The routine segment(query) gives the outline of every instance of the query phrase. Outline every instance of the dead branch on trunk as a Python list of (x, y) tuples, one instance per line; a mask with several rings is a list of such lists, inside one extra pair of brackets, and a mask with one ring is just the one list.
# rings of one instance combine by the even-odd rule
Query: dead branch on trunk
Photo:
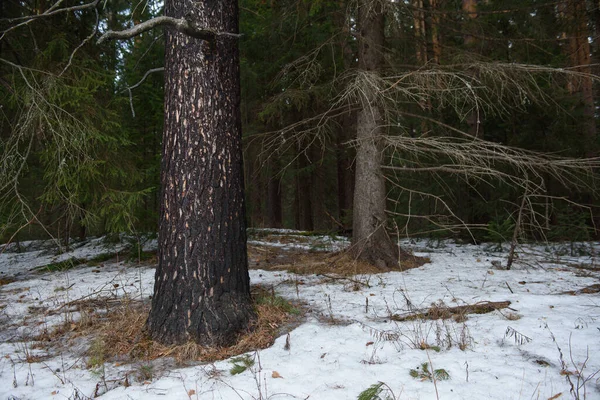
[(209, 41), (213, 41), (218, 36), (224, 36), (238, 38), (242, 35), (233, 33), (223, 32), (219, 32), (209, 29), (195, 26), (185, 19), (181, 19), (165, 16), (159, 16), (138, 24), (131, 28), (120, 31), (114, 31), (110, 30), (105, 33), (98, 39), (97, 43), (100, 44), (107, 40), (115, 39), (120, 40), (129, 39), (149, 30), (159, 27), (165, 26), (170, 27), (179, 32), (198, 39)]

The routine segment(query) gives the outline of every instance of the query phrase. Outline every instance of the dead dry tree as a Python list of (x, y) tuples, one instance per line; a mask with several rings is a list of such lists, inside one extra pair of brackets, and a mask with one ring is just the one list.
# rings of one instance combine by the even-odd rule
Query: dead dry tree
[[(384, 155), (381, 170), (389, 185), (396, 188), (397, 197), (388, 199), (388, 205), (407, 204), (399, 198), (407, 195), (409, 207), (401, 211), (388, 209), (388, 215), (428, 221), (439, 230), (484, 229), (487, 225), (470, 225), (461, 219), (451, 200), (455, 195), (447, 182), (449, 177), (458, 181), (477, 194), (477, 186), (482, 184), (492, 188), (501, 184), (521, 193), (520, 204), (513, 205), (515, 226), (512, 237), (505, 238), (511, 243), (509, 268), (515, 257), (515, 250), (522, 233), (536, 231), (542, 239), (547, 226), (549, 204), (558, 200), (574, 203), (566, 198), (547, 195), (548, 179), (574, 191), (597, 192), (597, 169), (600, 165), (599, 158), (575, 159), (525, 150), (484, 140), (435, 118), (435, 110), (450, 109), (463, 121), (474, 113), (479, 124), (485, 116), (506, 117), (515, 109), (523, 111), (532, 103), (560, 107), (544, 87), (563, 87), (567, 79), (584, 78), (598, 80), (597, 76), (578, 72), (576, 68), (563, 69), (532, 65), (499, 63), (473, 62), (445, 66), (429, 65), (396, 74), (390, 72), (386, 75), (363, 71), (351, 70), (336, 76), (330, 87), (339, 89), (324, 112), (274, 131), (257, 135), (252, 139), (261, 143), (263, 160), (283, 153), (302, 144), (317, 142), (326, 147), (331, 130), (340, 116), (360, 109), (379, 108), (384, 116), (386, 134), (377, 139), (383, 141)], [(291, 104), (304, 100), (318, 69), (316, 53), (312, 53), (286, 68), (285, 74), (291, 82), (301, 81), (301, 87), (285, 89), (272, 104)], [(413, 188), (406, 184), (408, 178), (426, 174), (444, 190), (444, 195)], [(434, 213), (418, 214), (409, 205), (418, 199), (430, 199), (435, 203)], [(408, 130), (407, 119), (420, 119), (428, 129), (417, 133)], [(358, 140), (351, 140), (345, 145), (360, 146)], [(408, 221), (401, 234), (409, 236)], [(309, 79), (299, 71), (311, 71)], [(415, 112), (415, 104), (422, 109)]]
[[(522, 232), (536, 230), (543, 238), (548, 214), (539, 210), (539, 204), (547, 207), (548, 201), (567, 200), (569, 199), (547, 195), (547, 180), (551, 179), (574, 191), (596, 192), (597, 175), (595, 171), (600, 165), (600, 159), (572, 159), (532, 152), (474, 138), (422, 137), (414, 138), (401, 135), (384, 137), (388, 156), (388, 164), (383, 165), (382, 169), (391, 185), (399, 189), (398, 197), (390, 200), (393, 204), (400, 204), (399, 196), (409, 196), (409, 205), (413, 199), (432, 199), (441, 211), (436, 214), (419, 215), (409, 209), (404, 213), (389, 210), (390, 215), (424, 219), (443, 230), (450, 230), (480, 228), (485, 226), (468, 225), (458, 217), (444, 196), (410, 188), (405, 181), (412, 174), (428, 174), (443, 185), (451, 177), (463, 182), (476, 190), (476, 185), (483, 184), (492, 188), (502, 184), (521, 192), (521, 199), (512, 218), (515, 224), (512, 238), (505, 238), (512, 243), (507, 268), (513, 263), (515, 247)], [(447, 197), (451, 197), (452, 193), (447, 193)], [(445, 186), (449, 192), (451, 187)]]

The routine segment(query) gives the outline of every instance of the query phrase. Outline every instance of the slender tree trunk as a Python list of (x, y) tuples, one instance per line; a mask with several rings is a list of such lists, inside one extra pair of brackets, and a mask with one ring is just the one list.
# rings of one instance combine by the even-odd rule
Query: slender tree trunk
[[(356, 183), (354, 196), (352, 249), (357, 257), (373, 264), (384, 270), (398, 266), (398, 250), (386, 232), (386, 201), (387, 197), (385, 181), (381, 168), (383, 148), (381, 142), (383, 119), (375, 98), (367, 98), (363, 100), (364, 107), (357, 114), (357, 138), (358, 144), (356, 158)], [(360, 0), (359, 5), (359, 66), (360, 73), (378, 74), (383, 65), (384, 19), (381, 3), (377, 1)]]
[(281, 192), (282, 182), (281, 177), (279, 174), (281, 168), (278, 157), (269, 160), (267, 191), (268, 192), (267, 199), (267, 212), (268, 226), (271, 228), (282, 228), (282, 196)]
[[(352, 215), (354, 188), (354, 179), (355, 175), (354, 166), (354, 162), (355, 155), (354, 148), (346, 144), (355, 138), (356, 128), (356, 112), (350, 111), (340, 117), (336, 138), (337, 183), (337, 191), (338, 219), (342, 224), (345, 231), (350, 230), (352, 225), (351, 219)], [(356, 61), (357, 55), (350, 44), (354, 39), (351, 30), (351, 19), (347, 12), (348, 0), (343, 0), (339, 2), (339, 9), (335, 16), (335, 22), (340, 31), (343, 33), (340, 37), (339, 45), (341, 49), (344, 70), (349, 70), (356, 67)]]
[[(574, 67), (575, 71), (587, 74), (591, 74), (591, 59), (590, 55), (591, 49), (588, 38), (590, 34), (587, 24), (588, 20), (586, 9), (585, 2), (580, 0), (569, 0), (559, 4), (559, 14), (563, 22), (564, 29), (561, 36), (566, 44), (564, 47), (565, 53), (570, 58), (570, 66)], [(583, 105), (584, 127), (583, 133), (587, 157), (592, 157), (597, 155), (595, 109), (593, 87), (593, 82), (590, 76), (571, 76), (567, 83), (567, 90), (572, 94), (578, 94)]]
[(84, 216), (86, 212), (86, 204), (82, 203), (80, 206), (81, 209), (78, 216), (79, 239), (81, 241), (82, 241), (86, 239), (87, 232), (87, 228), (85, 224), (85, 221)]
[(432, 59), (436, 64), (440, 63), (442, 54), (441, 37), (439, 30), (440, 26), (440, 16), (441, 0), (430, 0), (431, 20), (431, 26), (430, 28), (431, 32), (432, 54)]
[(304, 230), (310, 231), (314, 230), (312, 215), (312, 208), (311, 195), (312, 191), (308, 160), (301, 145), (298, 149), (299, 154), (297, 162), (296, 187), (297, 223), (297, 229)]
[(425, 65), (427, 62), (427, 48), (426, 31), (424, 7), (423, 0), (412, 0), (413, 10), (413, 19), (415, 39), (416, 53), (416, 57), (418, 65)]
[(588, 27), (588, 19), (586, 9), (585, 2), (580, 0), (571, 0), (569, 5), (571, 11), (572, 25), (574, 31), (570, 41), (572, 65), (577, 66), (577, 71), (588, 75), (580, 78), (574, 84), (574, 89), (579, 91), (583, 105), (584, 125), (584, 135), (586, 143), (586, 157), (593, 157), (597, 155), (597, 138), (595, 115), (595, 107), (593, 89), (593, 81), (591, 77), (591, 47), (588, 39), (590, 35)]
[(352, 215), (354, 188), (354, 168), (353, 164), (354, 156), (352, 149), (345, 143), (353, 139), (352, 134), (356, 125), (356, 116), (353, 112), (349, 115), (342, 116), (341, 125), (337, 133), (336, 153), (337, 159), (338, 206), (338, 216), (345, 229), (349, 229), (351, 225), (350, 219)]
[[(467, 21), (473, 21), (477, 16), (477, 0), (462, 0), (462, 10), (466, 17)], [(474, 37), (468, 33), (464, 33), (464, 43), (466, 47), (471, 47), (475, 45), (475, 37)]]
[(325, 170), (323, 149), (320, 145), (320, 143), (312, 143), (309, 148), (311, 168), (311, 174), (310, 178), (311, 184), (311, 205), (313, 228), (319, 231), (329, 230), (330, 226), (330, 220), (327, 214), (326, 199), (327, 194), (326, 193)]
[(256, 165), (258, 152), (252, 144), (246, 147), (244, 156), (245, 164), (245, 180), (246, 184), (247, 214), (250, 226), (255, 227), (263, 226), (263, 219), (261, 193), (261, 178), (260, 169)]
[[(462, 12), (466, 15), (467, 21), (465, 32), (463, 36), (465, 47), (467, 51), (473, 51), (477, 44), (476, 38), (470, 34), (469, 30), (470, 22), (474, 21), (477, 17), (477, 5), (476, 0), (462, 0)], [(481, 125), (478, 110), (471, 111), (466, 119), (468, 126), (468, 135), (475, 137), (482, 137)]]
[[(164, 343), (181, 343), (192, 340), (200, 344), (213, 346), (231, 343), (239, 332), (247, 328), (253, 316), (250, 297), (247, 263), (242, 161), (238, 43), (235, 38), (220, 35), (211, 43), (167, 30), (165, 64), (165, 120), (161, 177), (162, 197), (159, 233), (159, 263), (155, 278), (155, 289), (147, 327), (152, 339)], [(187, 19), (198, 26), (221, 32), (238, 33), (238, 8), (236, 0), (186, 2), (182, 0), (166, 0), (165, 9), (166, 16)]]

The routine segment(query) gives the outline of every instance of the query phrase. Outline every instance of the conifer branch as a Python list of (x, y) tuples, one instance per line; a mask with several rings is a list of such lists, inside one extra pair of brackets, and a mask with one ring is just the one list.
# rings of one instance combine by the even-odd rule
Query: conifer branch
[(80, 11), (92, 8), (96, 8), (100, 1), (101, 0), (94, 0), (84, 4), (68, 7), (58, 8), (63, 1), (64, 0), (59, 0), (44, 12), (40, 14), (13, 18), (0, 18), (0, 22), (16, 23), (0, 33), (0, 41), (6, 36), (6, 34), (22, 26), (28, 25), (33, 21), (38, 19), (50, 17), (62, 13)]
[(166, 16), (160, 16), (138, 24), (131, 28), (120, 31), (108, 31), (101, 36), (97, 43), (100, 44), (107, 40), (114, 39), (120, 40), (132, 38), (142, 33), (160, 26), (167, 26), (172, 28), (191, 37), (208, 41), (212, 41), (218, 36), (226, 36), (238, 38), (242, 35), (232, 33), (222, 32), (217, 32), (210, 29), (200, 28), (193, 25), (188, 21), (184, 19), (179, 19)]
[(53, 16), (61, 13), (79, 11), (91, 8), (95, 8), (99, 4), (100, 0), (94, 0), (84, 4), (69, 7), (57, 8), (64, 0), (59, 0), (53, 5), (44, 12), (40, 14), (30, 15), (21, 17), (11, 18), (0, 18), (0, 21), (4, 21), (10, 23), (23, 21), (28, 22), (35, 19), (39, 19)]

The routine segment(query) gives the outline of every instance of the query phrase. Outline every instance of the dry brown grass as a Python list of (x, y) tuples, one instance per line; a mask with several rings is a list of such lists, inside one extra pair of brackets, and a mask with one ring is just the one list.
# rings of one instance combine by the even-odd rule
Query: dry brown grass
[(94, 310), (91, 306), (98, 306), (98, 301), (82, 302), (79, 306), (82, 318), (76, 322), (71, 322), (60, 325), (51, 332), (46, 332), (34, 339), (47, 343), (61, 343), (76, 338), (87, 337), (90, 344), (102, 343), (103, 360), (117, 361), (123, 363), (138, 361), (148, 361), (163, 357), (171, 357), (179, 364), (194, 361), (209, 362), (228, 358), (251, 351), (270, 347), (276, 338), (297, 323), (301, 318), (299, 308), (278, 297), (274, 297), (270, 291), (257, 286), (253, 290), (257, 319), (249, 330), (241, 335), (234, 345), (227, 347), (210, 348), (201, 346), (191, 342), (176, 346), (165, 346), (151, 340), (145, 333), (145, 325), (150, 305), (135, 301), (111, 302), (110, 309), (99, 307)]
[(511, 302), (509, 301), (492, 302), (488, 301), (483, 301), (474, 304), (450, 307), (442, 302), (432, 304), (432, 306), (424, 310), (401, 315), (396, 314), (389, 316), (390, 319), (401, 322), (403, 321), (422, 320), (426, 319), (433, 320), (454, 318), (455, 322), (464, 322), (467, 318), (467, 314), (483, 314), (492, 312), (497, 310), (501, 310), (510, 306)]
[[(339, 252), (335, 253), (282, 250), (274, 248), (265, 249), (254, 246), (249, 249), (249, 258), (253, 268), (269, 270), (285, 270), (299, 274), (333, 274), (341, 276), (350, 276), (362, 274), (373, 274), (380, 273), (381, 269), (371, 264), (357, 259), (353, 257), (347, 252)], [(411, 256), (409, 256), (399, 264), (397, 270), (406, 270), (419, 267), (430, 260)]]

